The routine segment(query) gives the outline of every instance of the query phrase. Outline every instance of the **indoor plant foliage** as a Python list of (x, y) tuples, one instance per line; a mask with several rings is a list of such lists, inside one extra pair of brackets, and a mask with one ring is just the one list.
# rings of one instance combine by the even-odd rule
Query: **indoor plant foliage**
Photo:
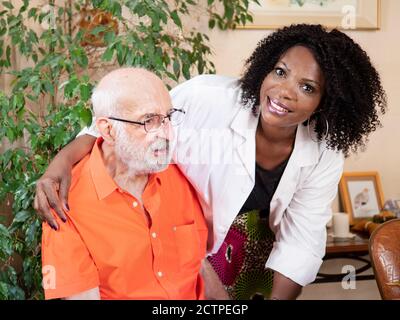
[[(65, 0), (44, 2), (38, 5), (26, 0), (20, 1), (0, 1), (0, 73), (13, 76), (10, 91), (0, 91), (0, 109), (1, 115), (0, 142), (9, 146), (0, 156), (0, 202), (7, 201), (12, 205), (13, 219), (9, 225), (0, 220), (0, 299), (38, 299), (43, 298), (40, 256), (41, 224), (33, 210), (33, 200), (36, 181), (45, 170), (52, 157), (85, 126), (91, 123), (91, 116), (89, 99), (94, 86), (93, 75), (104, 71), (107, 67), (126, 66), (139, 66), (147, 68), (155, 72), (171, 85), (198, 73), (214, 73), (214, 66), (210, 60), (211, 53), (206, 35), (186, 27), (184, 22), (194, 7), (203, 9), (209, 18), (209, 27), (217, 26), (221, 29), (228, 29), (251, 20), (248, 10), (249, 0), (173, 0), (143, 0), (119, 1), (108, 0), (78, 1)], [(13, 53), (26, 61), (26, 67), (15, 69), (12, 64)]]

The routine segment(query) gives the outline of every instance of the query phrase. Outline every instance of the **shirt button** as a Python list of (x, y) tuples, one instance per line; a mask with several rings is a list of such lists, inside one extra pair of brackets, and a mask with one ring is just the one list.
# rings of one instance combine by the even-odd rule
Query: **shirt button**
[(158, 277), (162, 277), (163, 275), (164, 274), (160, 271), (158, 272), (157, 273)]
[(153, 232), (152, 235), (153, 238), (156, 238), (157, 236), (156, 232)]
[(139, 205), (138, 204), (135, 200), (133, 203), (133, 207), (135, 208)]
[(176, 230), (176, 226), (174, 226), (173, 229), (174, 233)]

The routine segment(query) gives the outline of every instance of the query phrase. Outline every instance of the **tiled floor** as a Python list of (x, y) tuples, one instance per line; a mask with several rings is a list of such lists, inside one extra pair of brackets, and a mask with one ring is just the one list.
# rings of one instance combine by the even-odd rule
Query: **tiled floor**
[[(329, 300), (333, 299), (344, 300), (381, 300), (380, 295), (375, 280), (362, 280), (357, 281), (357, 277), (355, 283), (355, 288), (351, 289), (344, 289), (341, 282), (331, 283), (312, 284), (304, 288), (298, 300)], [(333, 260), (325, 261), (322, 266), (320, 271), (324, 273), (341, 273), (342, 267), (346, 265), (351, 265), (358, 268), (362, 262), (346, 259), (335, 259)], [(372, 268), (362, 274), (372, 274)]]

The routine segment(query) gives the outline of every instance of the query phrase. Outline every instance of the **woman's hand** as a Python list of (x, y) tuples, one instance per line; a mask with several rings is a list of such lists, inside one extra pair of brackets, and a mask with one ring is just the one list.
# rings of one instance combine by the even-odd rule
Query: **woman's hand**
[(51, 211), (52, 208), (65, 223), (67, 219), (64, 212), (69, 211), (68, 200), (68, 193), (70, 185), (72, 165), (66, 160), (60, 157), (53, 160), (43, 176), (37, 181), (36, 188), (36, 192), (34, 202), (34, 207), (40, 217), (48, 223), (54, 230), (58, 230), (58, 225), (54, 216)]
[(69, 212), (68, 199), (68, 194), (71, 182), (71, 173), (73, 165), (82, 159), (86, 154), (90, 152), (96, 140), (94, 136), (84, 135), (77, 138), (70, 143), (59, 152), (50, 164), (44, 175), (37, 181), (36, 188), (36, 193), (34, 201), (34, 207), (40, 217), (48, 223), (54, 230), (58, 230), (58, 225), (55, 217), (51, 211), (52, 208), (64, 223), (67, 219), (65, 212)]
[(202, 263), (201, 271), (200, 271), (204, 281), (205, 289), (205, 298), (208, 300), (230, 300), (230, 298), (218, 276), (211, 265), (205, 257)]
[(295, 300), (300, 295), (302, 290), (302, 286), (301, 286), (292, 280), (286, 277), (280, 273), (274, 270), (274, 275), (273, 286), (271, 296), (271, 300)]

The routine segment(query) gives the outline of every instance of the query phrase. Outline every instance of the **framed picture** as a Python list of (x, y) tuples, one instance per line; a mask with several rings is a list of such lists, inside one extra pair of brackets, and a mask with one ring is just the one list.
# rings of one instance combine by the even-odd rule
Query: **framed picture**
[(384, 203), (384, 199), (379, 174), (376, 172), (347, 172), (343, 174), (339, 184), (339, 191), (344, 211), (348, 213), (350, 224), (353, 224), (361, 219), (370, 218), (377, 214), (379, 214), (383, 207)]
[(344, 30), (376, 30), (380, 28), (380, 0), (259, 0), (260, 5), (253, 3), (250, 4), (249, 9), (253, 16), (253, 23), (249, 23), (245, 26), (238, 26), (238, 29), (276, 29), (293, 24), (306, 23), (321, 24), (329, 29), (336, 28)]

